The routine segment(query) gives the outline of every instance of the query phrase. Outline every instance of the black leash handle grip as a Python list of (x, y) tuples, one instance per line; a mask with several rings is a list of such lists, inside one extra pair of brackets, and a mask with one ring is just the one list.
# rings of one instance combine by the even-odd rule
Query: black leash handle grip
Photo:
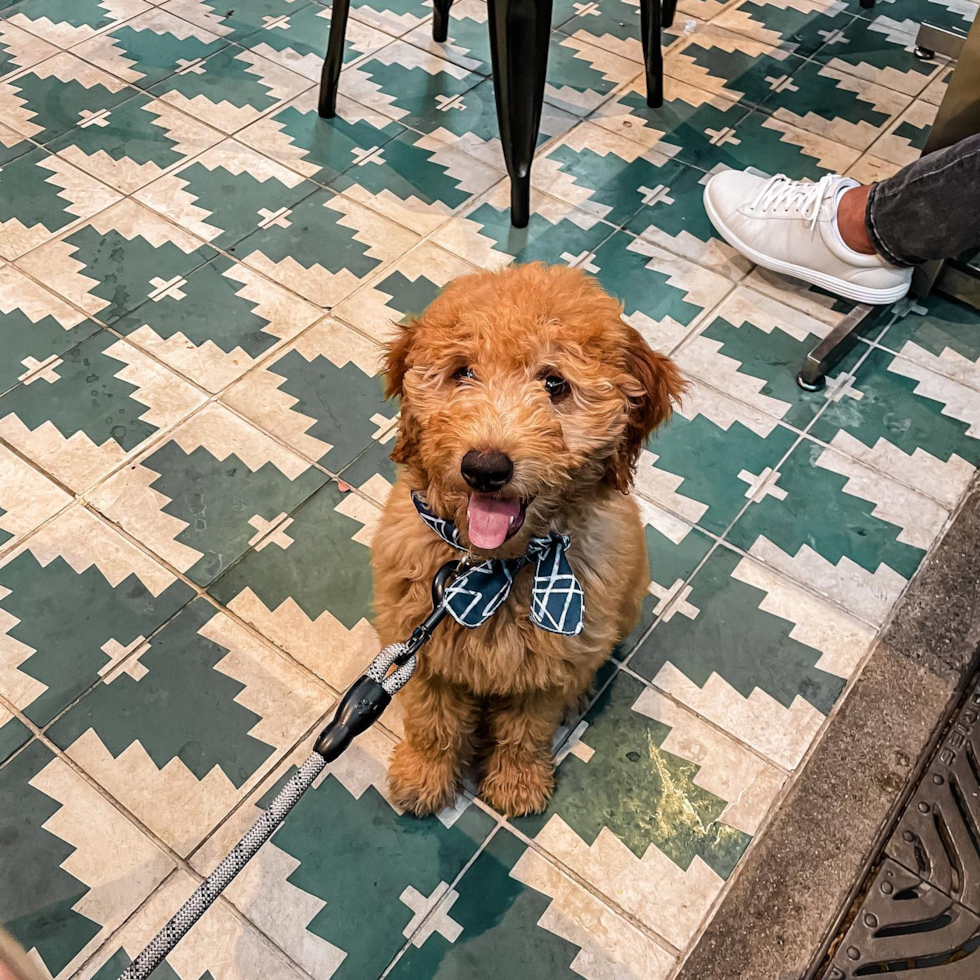
[(333, 718), (320, 735), (312, 750), (329, 763), (340, 756), (355, 738), (373, 725), (391, 702), (391, 697), (379, 682), (365, 674), (355, 682), (342, 699)]
[[(391, 695), (386, 691), (382, 680), (392, 664), (409, 676), (414, 669), (416, 653), (431, 637), (435, 629), (447, 614), (443, 600), (447, 585), (460, 567), (460, 561), (453, 560), (444, 564), (437, 572), (432, 583), (432, 611), (425, 621), (416, 628), (407, 642), (387, 648), (378, 655), (368, 672), (355, 682), (341, 700), (332, 720), (321, 733), (313, 749), (329, 763), (337, 758), (355, 738), (373, 725), (391, 702)], [(387, 651), (400, 648), (390, 657)]]

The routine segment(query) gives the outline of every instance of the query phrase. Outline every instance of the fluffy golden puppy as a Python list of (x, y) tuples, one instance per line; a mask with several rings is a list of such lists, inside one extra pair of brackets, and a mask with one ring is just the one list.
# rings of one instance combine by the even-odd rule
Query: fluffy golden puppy
[[(392, 459), (403, 465), (373, 541), (376, 626), (383, 644), (404, 640), (431, 610), (430, 586), (437, 569), (465, 549), (475, 560), (520, 558), (543, 539), (567, 544), (566, 558), (583, 595), (584, 615), (561, 634), (531, 622), (538, 578), (533, 560), (514, 574), (511, 590), (487, 622), (472, 629), (446, 618), (420, 656), (416, 673), (400, 696), (405, 708), (405, 735), (395, 751), (389, 777), (393, 800), (417, 815), (435, 812), (454, 802), (463, 774), (473, 766), (479, 774), (481, 797), (508, 816), (538, 812), (546, 806), (554, 785), (552, 742), (558, 725), (590, 689), (596, 670), (635, 625), (649, 580), (645, 538), (636, 503), (628, 494), (637, 457), (648, 434), (668, 418), (685, 385), (673, 361), (650, 349), (639, 333), (621, 320), (621, 306), (592, 279), (574, 269), (533, 264), (456, 279), (421, 316), (403, 325), (386, 352), (387, 394), (401, 398), (400, 426)], [(443, 519), (456, 534), (456, 548), (432, 528)]]

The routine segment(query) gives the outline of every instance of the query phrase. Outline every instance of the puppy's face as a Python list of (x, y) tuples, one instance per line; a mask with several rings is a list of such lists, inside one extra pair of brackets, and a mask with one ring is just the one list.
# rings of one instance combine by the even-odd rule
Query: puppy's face
[(639, 334), (620, 320), (620, 307), (598, 284), (577, 270), (535, 264), (461, 278), (452, 283), (419, 318), (404, 325), (386, 353), (388, 394), (401, 396), (401, 425), (392, 458), (408, 466), (413, 487), (423, 491), (432, 510), (455, 521), (466, 543), (478, 552), (499, 555), (523, 554), (528, 538), (561, 526), (561, 511), (583, 491), (606, 481), (624, 492), (629, 489), (633, 467), (646, 435), (666, 419), (685, 386), (673, 362), (651, 350)]

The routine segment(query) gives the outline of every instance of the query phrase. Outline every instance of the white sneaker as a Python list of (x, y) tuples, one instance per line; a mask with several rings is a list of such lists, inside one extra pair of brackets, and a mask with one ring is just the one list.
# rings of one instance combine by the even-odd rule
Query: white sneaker
[(853, 186), (858, 182), (836, 175), (827, 175), (816, 183), (793, 181), (781, 174), (769, 178), (732, 170), (715, 174), (705, 186), (704, 203), (708, 215), (717, 231), (733, 247), (761, 267), (801, 279), (850, 300), (872, 304), (887, 304), (904, 297), (910, 286), (912, 269), (896, 267), (876, 254), (865, 255), (846, 246), (836, 226), (836, 202), (840, 185)]

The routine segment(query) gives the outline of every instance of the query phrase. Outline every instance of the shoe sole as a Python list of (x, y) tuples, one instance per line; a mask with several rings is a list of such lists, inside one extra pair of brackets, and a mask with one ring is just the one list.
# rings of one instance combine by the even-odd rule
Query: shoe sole
[(860, 286), (827, 274), (802, 266), (776, 259), (758, 252), (740, 241), (728, 228), (714, 209), (709, 199), (706, 187), (704, 195), (704, 205), (711, 222), (727, 243), (759, 266), (772, 271), (790, 276), (820, 287), (832, 293), (853, 301), (873, 305), (885, 305), (902, 299), (909, 292), (910, 282), (886, 289), (878, 289)]

